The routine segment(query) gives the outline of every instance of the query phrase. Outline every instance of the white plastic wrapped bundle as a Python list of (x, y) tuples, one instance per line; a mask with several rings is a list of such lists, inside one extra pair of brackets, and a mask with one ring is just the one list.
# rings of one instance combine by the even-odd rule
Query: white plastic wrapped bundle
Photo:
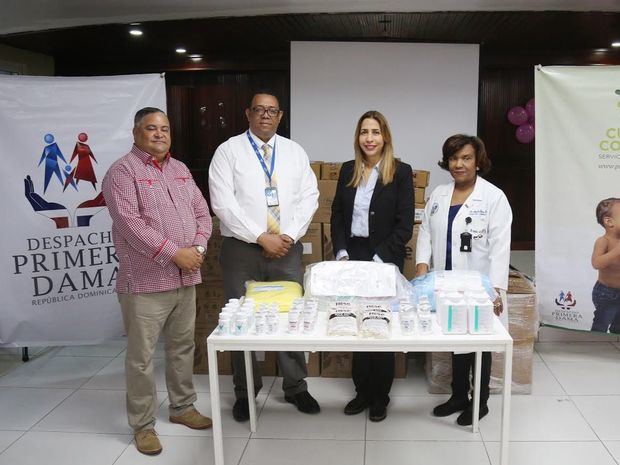
[(369, 298), (389, 298), (408, 297), (411, 287), (404, 277), (400, 274), (397, 267), (392, 264), (363, 261), (325, 261), (308, 266), (305, 273), (304, 286), (306, 294), (315, 297), (346, 296), (353, 296)]
[(365, 302), (360, 304), (360, 308), (359, 312), (361, 321), (360, 326), (360, 336), (368, 338), (374, 338), (385, 339), (390, 338), (391, 307), (381, 302)]
[(347, 299), (345, 300), (336, 300), (330, 303), (327, 326), (327, 336), (356, 336), (358, 331), (356, 306), (352, 299)]

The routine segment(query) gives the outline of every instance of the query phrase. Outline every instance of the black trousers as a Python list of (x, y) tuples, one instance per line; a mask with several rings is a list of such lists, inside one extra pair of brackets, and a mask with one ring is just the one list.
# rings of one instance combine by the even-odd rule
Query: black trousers
[[(469, 395), (471, 387), (470, 376), (473, 381), (475, 365), (475, 353), (468, 353), (464, 354), (453, 354), (452, 359), (452, 397), (460, 401), (469, 400)], [(489, 390), (492, 357), (491, 352), (482, 352), (480, 394), (480, 405), (486, 404), (489, 398)]]
[[(352, 362), (352, 378), (355, 385), (357, 394), (365, 399), (372, 404), (379, 404), (387, 406), (389, 402), (389, 393), (394, 379), (395, 361), (395, 357), (393, 352), (354, 352)], [(347, 251), (351, 260), (371, 261), (375, 253), (370, 248), (368, 239), (354, 237), (347, 240)]]

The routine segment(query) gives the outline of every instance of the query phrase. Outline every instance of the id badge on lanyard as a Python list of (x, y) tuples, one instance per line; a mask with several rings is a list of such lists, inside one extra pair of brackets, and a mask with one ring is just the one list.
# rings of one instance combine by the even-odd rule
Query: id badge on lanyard
[[(467, 231), (460, 234), (460, 238), (461, 242), (459, 251), (463, 252), (472, 252), (472, 234)], [(472, 221), (471, 217), (468, 216), (465, 220), (466, 226), (469, 226)]]
[(253, 149), (264, 172), (269, 181), (270, 186), (265, 188), (265, 195), (268, 208), (269, 207), (279, 206), (278, 192), (277, 187), (271, 185), (272, 177), (275, 165), (276, 150), (275, 141), (271, 159), (271, 166), (269, 170), (262, 156), (261, 155), (258, 147), (247, 130), (246, 133), (249, 142)]
[(265, 188), (265, 195), (268, 207), (272, 207), (279, 206), (279, 203), (277, 187), (269, 187)]

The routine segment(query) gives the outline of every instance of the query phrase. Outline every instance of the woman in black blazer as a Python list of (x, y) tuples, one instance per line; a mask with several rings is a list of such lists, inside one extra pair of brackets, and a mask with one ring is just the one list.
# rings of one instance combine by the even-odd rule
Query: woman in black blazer
[[(337, 260), (361, 260), (393, 263), (402, 271), (405, 255), (405, 246), (412, 236), (414, 219), (414, 201), (412, 167), (394, 158), (391, 133), (386, 118), (377, 111), (368, 111), (361, 116), (357, 124), (354, 141), (355, 159), (344, 163), (340, 172), (335, 197), (332, 205), (331, 230), (334, 252)], [(387, 415), (387, 406), (389, 402), (389, 393), (394, 377), (394, 353), (376, 352), (364, 353), (354, 352), (352, 364), (352, 376), (357, 392), (356, 397), (347, 404), (343, 412), (348, 415), (358, 414), (370, 407), (369, 420), (382, 421)]]

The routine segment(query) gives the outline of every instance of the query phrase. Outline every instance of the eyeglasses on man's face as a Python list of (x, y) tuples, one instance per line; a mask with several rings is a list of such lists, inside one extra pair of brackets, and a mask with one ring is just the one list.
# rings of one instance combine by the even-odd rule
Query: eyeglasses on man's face
[(270, 117), (275, 117), (279, 115), (281, 111), (279, 108), (273, 107), (266, 107), (262, 106), (258, 105), (260, 106), (255, 106), (251, 108), (251, 111), (255, 114), (259, 116), (265, 115), (265, 111)]

